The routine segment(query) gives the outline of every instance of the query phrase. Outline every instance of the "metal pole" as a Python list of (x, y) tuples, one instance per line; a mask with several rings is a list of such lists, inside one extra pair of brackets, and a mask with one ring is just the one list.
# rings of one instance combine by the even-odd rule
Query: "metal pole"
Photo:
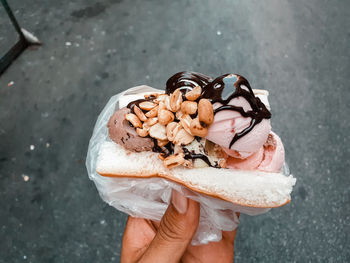
[(0, 0), (6, 11), (10, 19), (16, 30), (20, 36), (20, 38), (24, 39), (25, 41), (25, 38), (21, 29), (15, 17), (6, 0)]
[(0, 76), (9, 66), (22, 52), (24, 50), (28, 47), (30, 43), (28, 42), (21, 29), (15, 17), (6, 0), (0, 0), (6, 11), (12, 23), (16, 30), (19, 35), (19, 40), (4, 56), (0, 57)]

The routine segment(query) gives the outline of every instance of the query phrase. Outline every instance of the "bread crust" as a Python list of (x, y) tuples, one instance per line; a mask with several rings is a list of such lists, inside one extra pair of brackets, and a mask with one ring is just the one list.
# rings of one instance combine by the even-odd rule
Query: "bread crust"
[(183, 181), (174, 179), (173, 177), (165, 174), (140, 174), (116, 174), (104, 173), (97, 171), (100, 175), (105, 177), (124, 178), (132, 178), (137, 179), (152, 178), (156, 177), (161, 178), (163, 178), (182, 185), (198, 193), (207, 195), (208, 196), (215, 198), (233, 203), (233, 204), (245, 207), (260, 208), (275, 208), (283, 206), (289, 203), (291, 199), (288, 199), (285, 203), (281, 204), (279, 203), (267, 205), (268, 204), (262, 205), (253, 204), (249, 202), (244, 202), (244, 200), (241, 202), (234, 201), (215, 194), (215, 193), (210, 192), (197, 189), (189, 184)]

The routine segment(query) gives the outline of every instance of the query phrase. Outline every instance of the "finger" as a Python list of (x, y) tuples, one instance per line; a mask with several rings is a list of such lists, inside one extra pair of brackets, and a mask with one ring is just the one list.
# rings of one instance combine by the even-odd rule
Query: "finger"
[(185, 253), (182, 258), (182, 262), (190, 263), (201, 262), (212, 262), (229, 263), (233, 263), (234, 254), (234, 250), (232, 245), (222, 240), (218, 242), (211, 242), (205, 245), (195, 246), (190, 245)]
[(171, 203), (165, 213), (160, 223), (158, 231), (155, 237), (139, 262), (167, 262), (171, 263), (174, 262), (179, 262), (194, 234), (197, 228), (199, 220), (199, 204), (192, 200), (186, 198), (174, 190), (172, 193)]
[(234, 239), (236, 234), (237, 228), (232, 231), (222, 231), (222, 239), (218, 242), (211, 242), (205, 245), (195, 246), (189, 245), (185, 253), (182, 258), (182, 262), (190, 263), (201, 262), (215, 262), (228, 263), (232, 263), (234, 258)]
[(236, 235), (237, 231), (237, 228), (232, 231), (222, 231), (222, 239), (232, 244), (233, 245)]
[(160, 225), (160, 221), (152, 221), (154, 220), (151, 221), (152, 225), (156, 231), (157, 232)]
[(154, 238), (156, 234), (156, 231), (152, 225), (150, 220), (145, 220), (145, 219), (130, 217), (129, 215), (126, 225), (123, 237), (122, 245), (121, 258), (121, 263), (135, 262), (143, 255), (148, 246)]

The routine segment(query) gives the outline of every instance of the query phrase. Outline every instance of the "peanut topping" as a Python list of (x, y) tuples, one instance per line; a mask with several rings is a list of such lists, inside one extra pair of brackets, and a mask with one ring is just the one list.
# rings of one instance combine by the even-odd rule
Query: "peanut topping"
[(166, 94), (161, 94), (154, 100), (153, 101), (158, 104), (162, 101), (164, 102), (169, 96)]
[(206, 127), (202, 127), (199, 121), (199, 118), (197, 117), (191, 121), (190, 127), (191, 133), (192, 135), (202, 137), (202, 138), (206, 136), (208, 132), (208, 128)]
[(162, 153), (159, 153), (158, 157), (160, 160), (164, 160), (165, 159), (164, 155), (166, 154)]
[(158, 120), (160, 124), (165, 125), (166, 125), (174, 120), (174, 115), (171, 111), (165, 110), (160, 110), (158, 113)]
[(129, 121), (135, 128), (141, 128), (142, 126), (142, 124), (138, 117), (134, 114), (132, 113), (127, 114), (125, 115), (125, 119)]
[(149, 131), (149, 135), (153, 138), (160, 140), (167, 140), (166, 129), (166, 127), (165, 126), (158, 123), (157, 123), (151, 127)]
[(157, 140), (157, 145), (160, 147), (162, 147), (169, 143), (169, 141), (167, 140)]
[(178, 120), (180, 120), (183, 114), (183, 112), (179, 110), (180, 111), (177, 111), (175, 115)]
[(139, 106), (141, 109), (149, 111), (149, 110), (153, 109), (156, 105), (156, 104), (150, 101), (144, 101), (140, 103)]
[(158, 113), (156, 114), (159, 114), (159, 111), (162, 110), (167, 110), (168, 109), (166, 105), (166, 102), (165, 101), (161, 101), (159, 104), (158, 109)]
[(186, 131), (185, 129), (180, 129), (180, 130), (176, 135), (173, 141), (173, 143), (183, 145), (187, 145), (191, 143), (194, 139), (194, 136), (193, 136), (187, 132)]
[(136, 130), (137, 134), (141, 137), (146, 137), (148, 134), (148, 129), (142, 128), (144, 129), (138, 128), (136, 128)]
[(182, 101), (182, 95), (180, 89), (176, 89), (172, 95), (171, 93), (170, 100), (170, 107), (173, 112), (177, 112), (180, 109)]
[[(214, 116), (213, 108), (211, 102), (207, 99), (201, 99), (197, 102), (202, 92), (201, 86), (197, 86), (190, 91), (186, 93), (184, 97), (179, 88), (169, 95), (156, 93), (144, 95), (146, 100), (133, 107), (134, 114), (132, 113), (125, 115), (125, 119), (129, 121), (136, 129), (137, 134), (141, 137), (149, 136), (157, 140), (157, 145), (161, 148), (166, 150), (165, 147), (171, 141), (173, 148), (172, 152), (173, 154), (165, 158), (169, 153), (162, 152), (157, 156), (163, 161), (165, 168), (170, 168), (182, 165), (187, 168), (207, 166), (207, 164), (199, 159), (194, 161), (184, 159), (185, 154), (182, 146), (191, 144), (196, 136), (203, 138), (208, 134), (208, 126), (213, 122)], [(216, 164), (226, 168), (226, 163), (225, 159), (219, 159)], [(196, 115), (194, 119), (190, 117)], [(185, 102), (182, 98), (186, 98)]]
[(166, 128), (167, 136), (167, 137), (169, 141), (173, 141), (175, 137), (181, 128), (181, 125), (180, 124), (175, 122), (172, 122), (168, 124)]
[(177, 144), (175, 144), (174, 147), (174, 154), (181, 153), (183, 153), (184, 152), (182, 146), (181, 146)]
[(164, 101), (163, 100), (165, 106), (167, 110), (172, 111), (172, 109), (170, 105), (170, 97), (169, 96), (165, 98)]
[(150, 127), (157, 123), (158, 122), (158, 118), (156, 117), (152, 117), (154, 118), (149, 118), (148, 120), (143, 123), (147, 125), (146, 126)]
[(184, 163), (185, 162), (184, 155), (183, 153), (180, 153), (166, 157), (163, 162), (166, 168), (172, 168), (180, 165)]
[(146, 113), (145, 116), (149, 118), (156, 117), (158, 114), (158, 110), (159, 106), (157, 106), (155, 107)]
[(205, 123), (207, 125), (213, 124), (212, 123), (214, 119), (214, 113), (212, 105), (208, 99), (201, 99), (198, 104), (198, 114), (199, 120), (201, 123)]
[(183, 114), (187, 114), (191, 115), (196, 113), (197, 111), (197, 103), (193, 101), (184, 101), (181, 105), (181, 112), (185, 113)]
[(182, 126), (186, 131), (187, 133), (192, 134), (190, 129), (190, 125), (192, 120), (190, 116), (188, 114), (184, 114), (180, 119), (180, 122)]
[(143, 112), (139, 107), (135, 105), (133, 109), (134, 112), (141, 121), (146, 121), (147, 119), (147, 118)]
[(185, 94), (186, 99), (190, 101), (195, 101), (201, 94), (202, 90), (200, 86), (197, 86), (190, 91)]

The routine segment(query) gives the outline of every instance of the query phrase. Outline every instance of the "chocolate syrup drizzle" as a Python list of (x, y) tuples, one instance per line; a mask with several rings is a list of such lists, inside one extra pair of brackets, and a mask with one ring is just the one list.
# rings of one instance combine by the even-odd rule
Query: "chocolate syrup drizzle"
[(166, 145), (161, 147), (159, 146), (158, 145), (157, 140), (153, 138), (148, 135), (148, 137), (152, 138), (153, 140), (154, 145), (152, 149), (153, 152), (157, 152), (162, 154), (164, 158), (168, 157), (169, 156), (174, 152), (173, 145), (171, 143), (167, 143)]
[(201, 73), (184, 71), (182, 72), (177, 73), (167, 80), (166, 85), (166, 93), (169, 95), (179, 88), (182, 93), (184, 94), (192, 89), (197, 86), (201, 86), (202, 88), (208, 84), (213, 79)]
[[(234, 136), (230, 143), (229, 148), (238, 140), (247, 134), (259, 123), (264, 119), (271, 119), (271, 114), (266, 107), (259, 98), (255, 97), (253, 92), (248, 81), (243, 77), (239, 75), (233, 74), (227, 74), (217, 78), (203, 88), (202, 98), (207, 98), (213, 104), (217, 102), (223, 105), (214, 110), (214, 114), (223, 110), (227, 110), (236, 111), (240, 113), (243, 117), (250, 117), (251, 119), (250, 125), (245, 129)], [(232, 105), (227, 105), (231, 100), (238, 97), (243, 97), (251, 106), (252, 110), (246, 111), (241, 107), (237, 107)], [(224, 93), (228, 93), (226, 97), (224, 97)]]
[[(249, 83), (244, 77), (236, 74), (226, 74), (216, 78), (214, 80), (210, 77), (200, 73), (184, 71), (174, 74), (166, 83), (166, 93), (169, 95), (179, 88), (183, 95), (198, 85), (202, 88), (202, 95), (197, 99), (205, 98), (209, 100), (212, 104), (219, 103), (222, 105), (214, 110), (214, 115), (223, 110), (227, 110), (239, 112), (244, 117), (250, 117), (251, 121), (249, 127), (240, 132), (235, 134), (230, 143), (229, 148), (238, 140), (247, 134), (259, 123), (264, 119), (271, 119), (271, 114), (261, 100), (255, 96)], [(207, 156), (201, 154), (197, 154), (189, 151), (184, 147), (185, 159), (201, 159), (210, 166), (217, 167), (212, 165)], [(234, 106), (228, 104), (231, 100), (242, 96), (249, 104), (252, 110), (246, 111), (241, 107)], [(162, 153), (166, 156), (171, 155), (173, 148), (170, 143), (165, 146), (167, 147), (159, 147), (155, 141), (153, 151)], [(155, 98), (149, 97), (151, 98), (137, 100), (129, 103), (127, 106), (133, 113), (133, 107), (144, 101), (150, 101)]]
[(127, 105), (127, 109), (128, 108), (130, 109), (133, 114), (134, 112), (134, 106), (138, 106), (144, 113), (147, 111), (142, 110), (139, 106), (140, 103), (147, 101), (152, 101), (156, 98), (153, 96), (151, 96), (146, 99), (140, 99), (133, 101), (132, 101)]
[[(244, 117), (250, 117), (251, 121), (249, 127), (238, 133), (236, 133), (230, 143), (229, 148), (238, 140), (247, 134), (259, 123), (264, 119), (268, 119), (271, 118), (271, 114), (261, 100), (255, 96), (248, 81), (242, 76), (235, 74), (225, 74), (213, 80), (209, 77), (199, 73), (191, 72), (180, 72), (171, 77), (167, 82), (166, 87), (166, 93), (169, 94), (173, 93), (178, 88), (185, 91), (193, 88), (198, 85), (200, 85), (202, 89), (202, 93), (199, 99), (204, 98), (210, 100), (212, 104), (217, 102), (223, 105), (214, 110), (214, 114), (221, 111), (226, 110), (237, 111)], [(246, 112), (242, 107), (238, 107), (228, 104), (231, 100), (238, 97), (243, 97), (251, 106), (252, 110)]]
[(209, 159), (207, 155), (191, 152), (186, 148), (182, 147), (183, 150), (185, 155), (184, 158), (184, 159), (188, 160), (191, 159), (191, 160), (200, 159), (205, 162), (208, 166), (216, 168), (221, 168), (216, 162), (216, 165), (212, 165), (212, 164)]

